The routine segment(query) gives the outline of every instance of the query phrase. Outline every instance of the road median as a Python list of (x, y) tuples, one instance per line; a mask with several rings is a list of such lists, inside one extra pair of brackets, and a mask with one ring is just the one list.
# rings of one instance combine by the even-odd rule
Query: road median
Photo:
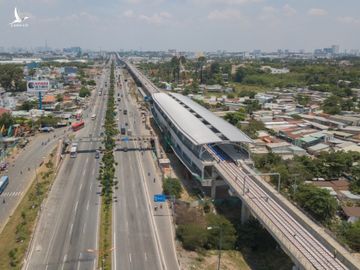
[(99, 268), (109, 270), (111, 269), (113, 245), (112, 240), (112, 197), (114, 184), (115, 168), (115, 161), (113, 153), (115, 146), (115, 142), (114, 138), (118, 132), (115, 128), (115, 122), (114, 111), (115, 107), (114, 92), (114, 79), (115, 81), (114, 70), (115, 66), (112, 62), (110, 77), (110, 85), (108, 94), (107, 107), (105, 119), (105, 135), (103, 143), (104, 143), (105, 147), (103, 154), (100, 170), (99, 180), (102, 187), (101, 196), (102, 194), (101, 203), (101, 210), (100, 219), (101, 217), (99, 232), (99, 236), (98, 264)]

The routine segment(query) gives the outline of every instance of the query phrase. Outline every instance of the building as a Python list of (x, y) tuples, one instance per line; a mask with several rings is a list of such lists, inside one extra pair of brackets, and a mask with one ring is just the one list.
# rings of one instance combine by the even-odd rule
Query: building
[(76, 74), (78, 70), (78, 68), (76, 67), (75, 67), (68, 66), (64, 67), (64, 69), (63, 73), (66, 75), (72, 74)]
[(346, 217), (348, 222), (353, 223), (359, 220), (360, 218), (360, 207), (352, 207), (342, 206), (342, 211), (343, 209), (344, 214)]
[(350, 116), (348, 115), (332, 115), (328, 117), (330, 118), (329, 119), (339, 122), (343, 123), (349, 126), (360, 126), (360, 119), (359, 115)]
[(291, 71), (287, 68), (273, 68), (270, 66), (263, 66), (262, 65), (261, 70), (266, 71), (270, 71), (271, 74), (286, 74), (290, 72)]
[(307, 150), (309, 153), (309, 154), (316, 155), (320, 154), (322, 152), (326, 152), (331, 150), (330, 146), (327, 144), (322, 143), (318, 143), (318, 144), (308, 147)]
[(177, 93), (156, 93), (152, 95), (153, 103), (152, 110), (154, 118), (159, 127), (168, 146), (170, 147), (191, 173), (194, 176), (201, 181), (213, 178), (212, 171), (213, 161), (203, 147), (210, 144), (216, 146), (229, 156), (234, 160), (244, 159), (248, 158), (247, 145), (253, 142), (251, 139), (237, 128), (217, 116), (189, 98)]
[(51, 95), (47, 95), (42, 98), (42, 108), (45, 110), (54, 110), (57, 102), (55, 96)]
[(1, 116), (6, 113), (11, 113), (11, 110), (6, 109), (4, 108), (0, 108), (0, 116)]

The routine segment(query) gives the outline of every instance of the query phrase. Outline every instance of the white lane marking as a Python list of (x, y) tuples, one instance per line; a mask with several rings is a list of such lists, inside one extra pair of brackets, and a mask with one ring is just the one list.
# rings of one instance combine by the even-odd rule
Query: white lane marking
[(80, 191), (82, 189), (82, 185), (84, 184), (81, 183), (80, 187)]
[(73, 223), (72, 223), (70, 228), (70, 232), (69, 235), (73, 234), (72, 233), (73, 227)]
[[(117, 228), (116, 221), (116, 209), (115, 209), (117, 204), (113, 204), (113, 209), (112, 207), (113, 213), (113, 245), (114, 245), (118, 244), (116, 242), (117, 239), (116, 238), (116, 232), (117, 234), (116, 229)], [(117, 264), (116, 253), (114, 252), (112, 256), (113, 258), (113, 264), (114, 270), (118, 269), (117, 268)]]
[(80, 268), (81, 260), (81, 252), (79, 255), (78, 261), (77, 270), (81, 269)]
[(64, 256), (62, 265), (61, 269), (63, 270), (64, 268), (67, 257), (67, 254), (64, 255), (66, 256)]
[[(97, 211), (98, 209), (97, 214), (97, 228), (101, 227), (99, 226), (100, 218), (100, 212), (101, 198), (102, 197), (98, 196), (98, 201), (97, 206), (98, 204)], [(96, 230), (95, 243), (95, 248), (97, 251), (98, 247), (98, 241), (99, 233), (99, 229)], [(96, 256), (96, 260), (92, 261), (94, 262), (93, 269), (96, 270), (97, 268), (98, 256)]]
[(77, 201), (75, 207), (75, 213), (77, 211), (78, 203), (80, 201)]
[(145, 261), (147, 261), (147, 256), (146, 252), (144, 253)]
[(89, 206), (89, 200), (87, 203), (86, 209), (88, 212)]
[(130, 254), (129, 252), (129, 258), (130, 264), (132, 261), (131, 252)]

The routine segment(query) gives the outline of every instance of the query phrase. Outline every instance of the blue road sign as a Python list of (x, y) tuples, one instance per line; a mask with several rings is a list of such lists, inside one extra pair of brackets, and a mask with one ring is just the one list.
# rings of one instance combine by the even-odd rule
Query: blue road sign
[(166, 200), (166, 195), (162, 194), (155, 194), (154, 197), (154, 202), (165, 202)]

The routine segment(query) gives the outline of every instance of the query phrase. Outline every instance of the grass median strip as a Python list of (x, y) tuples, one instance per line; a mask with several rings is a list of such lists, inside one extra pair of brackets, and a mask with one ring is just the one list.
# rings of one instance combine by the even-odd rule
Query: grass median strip
[(111, 255), (113, 250), (111, 232), (112, 234), (112, 200), (113, 188), (115, 184), (114, 180), (115, 172), (115, 161), (113, 151), (115, 146), (115, 142), (114, 138), (118, 131), (116, 127), (114, 111), (115, 111), (114, 89), (114, 83), (115, 79), (114, 72), (114, 63), (111, 64), (110, 85), (108, 95), (107, 107), (105, 119), (105, 137), (103, 142), (105, 147), (101, 165), (99, 179), (102, 187), (101, 214), (99, 245), (99, 258), (98, 263), (102, 270), (111, 270)]
[(36, 180), (32, 183), (29, 189), (22, 199), (20, 203), (4, 228), (4, 229), (0, 235), (0, 269), (21, 269), (24, 258), (30, 242), (32, 233), (33, 233), (42, 202), (46, 197), (55, 178), (55, 169), (54, 167), (56, 148), (50, 155), (49, 159), (40, 166), (37, 170)]

